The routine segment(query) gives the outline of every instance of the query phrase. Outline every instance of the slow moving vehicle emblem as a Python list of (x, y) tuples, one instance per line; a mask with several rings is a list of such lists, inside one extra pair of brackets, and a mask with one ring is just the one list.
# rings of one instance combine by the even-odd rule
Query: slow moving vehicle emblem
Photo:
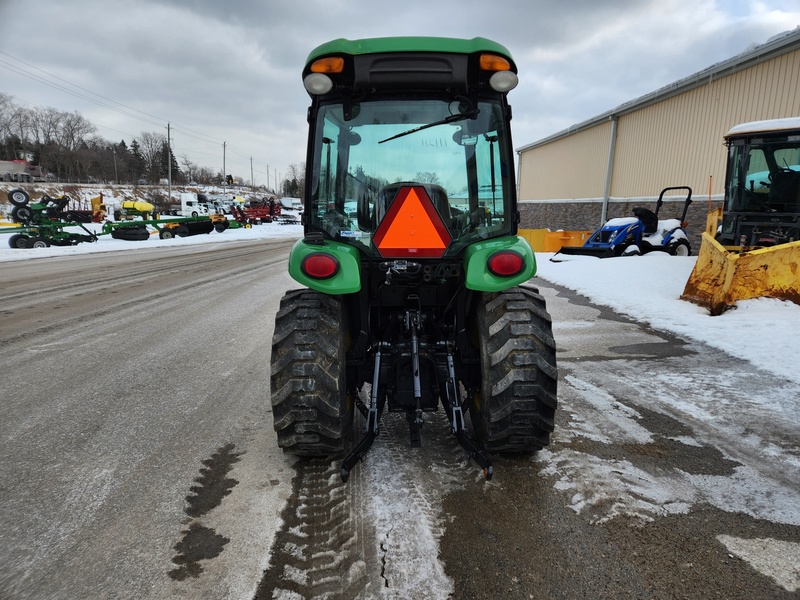
[(406, 186), (400, 188), (387, 213), (377, 229), (373, 240), (380, 254), (385, 258), (411, 257), (438, 258), (444, 254), (452, 238), (423, 186)]

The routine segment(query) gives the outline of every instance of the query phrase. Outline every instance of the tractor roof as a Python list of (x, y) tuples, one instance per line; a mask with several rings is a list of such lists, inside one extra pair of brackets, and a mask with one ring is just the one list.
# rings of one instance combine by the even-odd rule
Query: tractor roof
[(756, 121), (739, 124), (730, 129), (725, 135), (726, 138), (732, 136), (759, 133), (776, 133), (784, 131), (796, 131), (800, 130), (800, 117), (785, 118)]
[(399, 52), (432, 52), (441, 53), (472, 54), (478, 52), (490, 52), (504, 56), (513, 64), (513, 60), (509, 51), (502, 45), (493, 41), (480, 37), (469, 39), (464, 39), (437, 37), (387, 37), (355, 40), (340, 38), (321, 45), (311, 51), (306, 62), (307, 65), (320, 57), (332, 54), (343, 54), (356, 55)]

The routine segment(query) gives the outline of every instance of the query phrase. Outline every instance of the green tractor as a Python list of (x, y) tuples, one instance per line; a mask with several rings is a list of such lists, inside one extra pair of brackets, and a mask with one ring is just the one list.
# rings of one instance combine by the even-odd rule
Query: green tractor
[[(304, 85), (311, 98), (303, 220), (305, 236), (294, 245), (289, 258), (289, 275), (306, 288), (286, 292), (276, 317), (271, 364), (271, 401), (279, 446), (290, 454), (313, 457), (344, 457), (340, 473), (344, 482), (375, 441), (384, 411), (405, 413), (412, 446), (419, 446), (426, 413), (444, 409), (453, 434), (489, 479), (492, 475), (491, 453), (531, 453), (548, 444), (557, 405), (556, 349), (545, 301), (536, 288), (524, 285), (537, 271), (530, 244), (519, 236), (508, 92), (517, 85), (516, 65), (505, 47), (485, 39), (397, 38), (332, 41), (312, 50), (303, 72)], [(365, 417), (360, 438), (354, 428), (355, 410)]]

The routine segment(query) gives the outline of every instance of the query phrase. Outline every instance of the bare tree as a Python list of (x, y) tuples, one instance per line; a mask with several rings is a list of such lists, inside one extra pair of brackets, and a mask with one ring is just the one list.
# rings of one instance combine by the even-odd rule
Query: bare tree
[(181, 162), (183, 166), (183, 173), (189, 182), (199, 182), (199, 167), (189, 159), (188, 154), (184, 153), (181, 157)]
[(7, 159), (16, 159), (21, 145), (21, 139), (19, 133), (19, 129), (16, 125), (17, 121), (17, 116), (20, 110), (13, 102), (12, 97), (6, 94), (0, 93), (0, 142), (2, 142), (2, 149), (0, 149), (0, 158)]
[(58, 142), (60, 153), (58, 160), (59, 172), (63, 172), (66, 177), (72, 179), (80, 176), (79, 165), (77, 161), (77, 152), (86, 142), (87, 137), (96, 130), (95, 126), (76, 111), (72, 113), (62, 113), (58, 136)]
[(24, 108), (17, 107), (12, 114), (10, 127), (12, 134), (17, 136), (19, 140), (19, 148), (15, 149), (16, 158), (23, 156), (29, 145), (30, 111)]
[(303, 197), (305, 186), (305, 163), (301, 163), (299, 164), (293, 164), (289, 166), (288, 172), (282, 186), (282, 191), (284, 195), (292, 197)]
[(35, 150), (38, 154), (39, 165), (47, 166), (51, 153), (57, 153), (57, 146), (56, 142), (59, 136), (64, 114), (54, 108), (35, 108), (30, 111), (30, 132)]
[(59, 130), (64, 119), (64, 113), (61, 112), (54, 108), (49, 107), (47, 108), (35, 108), (30, 111), (30, 133), (33, 143), (39, 146), (50, 144), (58, 138)]
[(65, 150), (69, 152), (73, 152), (79, 148), (81, 144), (85, 142), (88, 136), (96, 131), (96, 127), (77, 112), (71, 113), (62, 113), (62, 118), (60, 122), (58, 141)]
[(145, 171), (150, 181), (157, 181), (159, 177), (163, 147), (167, 142), (166, 135), (156, 132), (142, 132), (140, 136), (135, 138), (138, 143), (142, 158), (143, 158)]
[(214, 182), (218, 177), (213, 169), (208, 167), (200, 167), (198, 171), (197, 177), (197, 181), (200, 182), (209, 184)]
[(0, 139), (4, 139), (12, 134), (12, 121), (16, 108), (13, 102), (13, 98), (5, 93), (0, 92)]

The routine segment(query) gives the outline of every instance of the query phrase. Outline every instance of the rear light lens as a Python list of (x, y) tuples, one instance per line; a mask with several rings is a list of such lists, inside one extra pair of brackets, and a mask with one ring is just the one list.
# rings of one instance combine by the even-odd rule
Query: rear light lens
[(313, 95), (320, 95), (327, 94), (333, 87), (333, 81), (329, 75), (332, 74), (339, 74), (343, 72), (345, 63), (344, 58), (340, 56), (330, 56), (315, 60), (310, 66), (310, 72), (304, 79), (304, 86), (309, 93)]
[(518, 78), (516, 74), (511, 71), (498, 71), (491, 76), (489, 81), (490, 85), (495, 91), (503, 93), (509, 92), (517, 86), (518, 82)]
[(482, 70), (492, 71), (511, 70), (511, 63), (505, 58), (501, 56), (493, 54), (481, 54), (479, 58), (479, 63)]
[(482, 70), (487, 71), (494, 71), (489, 80), (490, 85), (496, 92), (507, 93), (516, 87), (518, 83), (518, 78), (512, 69), (511, 63), (505, 58), (501, 56), (493, 54), (482, 54), (479, 58), (479, 65)]
[(525, 261), (522, 255), (516, 252), (507, 250), (503, 250), (492, 254), (487, 261), (487, 268), (493, 275), (503, 277), (509, 277), (514, 276), (522, 272), (525, 267)]
[(313, 279), (328, 279), (334, 276), (338, 273), (340, 266), (338, 259), (330, 254), (324, 253), (311, 253), (302, 260), (301, 267), (302, 272)]
[(333, 82), (328, 75), (321, 73), (311, 73), (303, 79), (304, 86), (309, 93), (315, 95), (322, 95), (328, 93), (333, 87)]
[(339, 56), (332, 56), (319, 59), (313, 62), (310, 67), (310, 72), (321, 73), (341, 73), (344, 68), (344, 58)]

